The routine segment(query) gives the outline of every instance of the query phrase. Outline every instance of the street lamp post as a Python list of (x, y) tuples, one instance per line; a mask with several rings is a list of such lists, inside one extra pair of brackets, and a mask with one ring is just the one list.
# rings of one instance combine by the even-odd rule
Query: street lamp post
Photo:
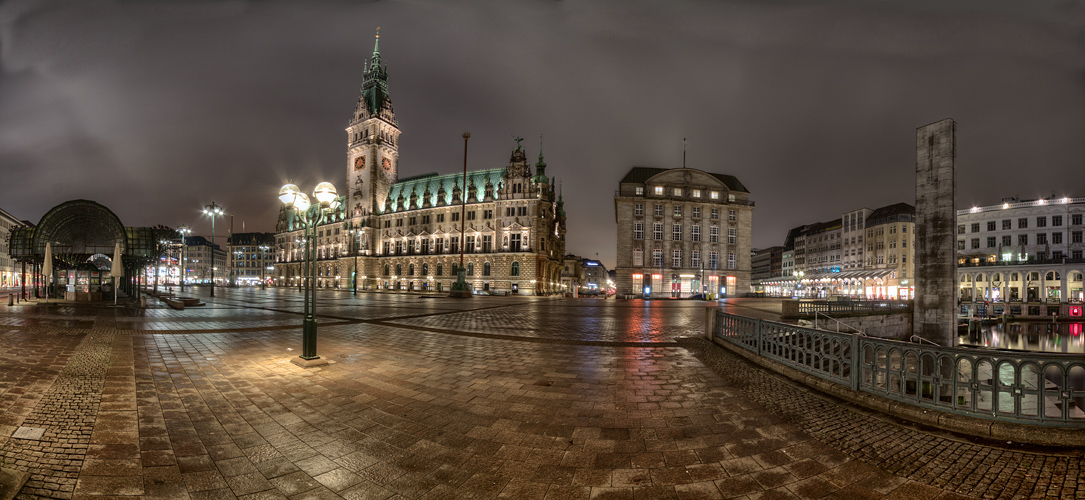
[(186, 235), (191, 233), (191, 229), (185, 225), (182, 224), (178, 229), (181, 241), (180, 260), (179, 262), (181, 267), (180, 278), (180, 289), (183, 294), (184, 291), (185, 279), (187, 275), (187, 265), (184, 256), (186, 244)]
[(215, 295), (215, 283), (214, 279), (215, 261), (214, 245), (215, 231), (215, 218), (224, 214), (222, 207), (213, 202), (209, 205), (205, 206), (204, 210), (204, 214), (210, 216), (212, 225), (211, 242), (210, 254), (211, 252), (211, 290), (210, 295), (213, 299)]
[(470, 136), (470, 132), (464, 132), (463, 137), (465, 146), (464, 151), (463, 186), (461, 192), (461, 211), (460, 215), (461, 229), (459, 237), (459, 246), (460, 254), (459, 265), (457, 269), (457, 280), (453, 283), (452, 288), (451, 297), (469, 298), (473, 295), (469, 285), (466, 281), (466, 277), (464, 263), (465, 241), (465, 216), (466, 198), (468, 194), (467, 181), (467, 146)]
[(323, 181), (314, 188), (313, 197), (317, 199), (318, 204), (311, 204), (309, 197), (293, 184), (283, 185), (278, 196), (286, 208), (288, 227), (292, 230), (296, 225), (303, 230), (305, 248), (302, 260), (302, 280), (305, 285), (303, 332), (303, 348), (298, 360), (291, 361), (303, 366), (312, 366), (327, 364), (316, 355), (317, 327), (315, 316), (315, 290), (313, 281), (315, 268), (316, 238), (316, 228), (326, 220), (340, 204), (334, 185)]
[(360, 236), (360, 229), (356, 228), (352, 228), (350, 231), (353, 246), (354, 260), (352, 283), (352, 294), (356, 295), (357, 291), (357, 282), (359, 274), (358, 269), (358, 263), (357, 259), (358, 255), (358, 239)]
[(266, 270), (266, 251), (270, 248), (266, 245), (262, 245), (258, 247), (261, 251), (261, 258), (260, 262), (261, 268), (261, 289), (266, 289), (265, 268)]

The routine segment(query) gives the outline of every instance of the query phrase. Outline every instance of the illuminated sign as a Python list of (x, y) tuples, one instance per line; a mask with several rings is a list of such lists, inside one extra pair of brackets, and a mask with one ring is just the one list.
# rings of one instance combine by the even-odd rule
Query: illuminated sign
[(1079, 317), (1082, 316), (1082, 306), (1078, 305), (1070, 305), (1069, 308), (1069, 316)]
[(585, 262), (585, 264), (589, 266), (600, 266), (601, 264), (597, 261), (589, 261), (591, 260)]

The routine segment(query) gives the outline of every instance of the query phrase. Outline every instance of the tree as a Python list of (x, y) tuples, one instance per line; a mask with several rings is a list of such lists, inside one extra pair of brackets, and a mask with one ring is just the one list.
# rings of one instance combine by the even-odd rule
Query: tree
[(153, 292), (157, 294), (158, 278), (157, 269), (162, 256), (166, 254), (171, 243), (180, 239), (182, 235), (176, 229), (161, 225), (157, 225), (152, 228), (152, 232), (154, 239), (154, 281)]

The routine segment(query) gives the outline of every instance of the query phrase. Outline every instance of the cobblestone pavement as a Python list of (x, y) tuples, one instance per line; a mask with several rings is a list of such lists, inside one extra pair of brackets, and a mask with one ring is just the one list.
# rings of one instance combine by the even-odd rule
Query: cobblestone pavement
[[(817, 498), (1083, 498), (1081, 450), (1027, 451), (925, 432), (850, 407), (760, 371), (703, 340), (703, 302), (488, 297), (460, 300), (402, 295), (319, 293), (319, 353), (332, 363), (308, 370), (288, 362), (300, 349), (301, 294), (292, 289), (222, 289), (208, 306), (187, 310), (25, 305), (0, 309), (0, 451), (6, 466), (32, 473), (19, 498), (141, 497), (174, 499), (261, 498), (436, 499), (445, 498), (578, 499)], [(733, 301), (728, 307), (767, 317), (774, 315), (771, 301)], [(45, 429), (41, 441), (9, 437), (20, 426)]]

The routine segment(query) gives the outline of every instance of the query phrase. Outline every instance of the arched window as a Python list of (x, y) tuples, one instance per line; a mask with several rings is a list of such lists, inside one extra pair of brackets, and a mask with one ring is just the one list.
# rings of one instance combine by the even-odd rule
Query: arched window
[(395, 275), (398, 276), (402, 276), (402, 266), (401, 264), (397, 264), (395, 268)]
[(390, 265), (386, 264), (384, 267), (384, 276), (389, 276), (390, 274)]
[(466, 275), (469, 276), (474, 276), (474, 268), (473, 263), (467, 263), (466, 268)]
[(415, 274), (415, 266), (412, 262), (408, 267), (408, 273), (410, 276), (414, 276)]
[(423, 263), (422, 266), (422, 275), (424, 276), (428, 276), (429, 274), (429, 268), (427, 263)]
[(1010, 281), (1015, 281), (1015, 282), (1019, 280), (1019, 276), (1018, 273), (1011, 273), (1010, 277)]
[(491, 266), (489, 262), (485, 262), (483, 266), (483, 276), (490, 276), (491, 272)]
[(519, 276), (520, 274), (520, 266), (519, 262), (513, 262), (511, 266), (511, 270), (510, 275), (513, 276)]

